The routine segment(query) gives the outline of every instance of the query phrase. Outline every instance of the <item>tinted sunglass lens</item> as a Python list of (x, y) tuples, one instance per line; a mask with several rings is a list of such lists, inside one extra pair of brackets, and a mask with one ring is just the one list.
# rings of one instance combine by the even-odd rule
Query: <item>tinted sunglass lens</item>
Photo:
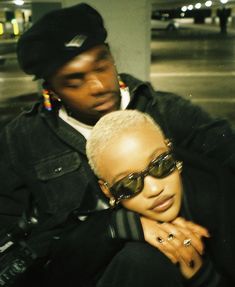
[(153, 163), (151, 168), (149, 170), (149, 174), (157, 178), (161, 178), (166, 176), (170, 174), (175, 168), (175, 161), (172, 155), (170, 154), (166, 155), (164, 157), (157, 160)]
[(142, 190), (143, 185), (141, 177), (128, 177), (121, 180), (112, 187), (112, 188), (115, 192), (116, 196), (119, 198), (126, 199), (131, 197)]
[(144, 177), (149, 174), (150, 175), (156, 178), (163, 178), (167, 176), (172, 172), (174, 171), (176, 167), (176, 163), (171, 153), (164, 153), (151, 163), (148, 168), (144, 171), (139, 173), (133, 173), (120, 180), (112, 186), (110, 190), (115, 198), (119, 200), (131, 198), (141, 192), (144, 186)]

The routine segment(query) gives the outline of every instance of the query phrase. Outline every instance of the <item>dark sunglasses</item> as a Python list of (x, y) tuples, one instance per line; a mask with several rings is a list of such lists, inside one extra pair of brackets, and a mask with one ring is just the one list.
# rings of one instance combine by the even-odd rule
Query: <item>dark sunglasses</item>
[[(144, 186), (144, 178), (148, 175), (155, 177), (160, 179), (166, 177), (172, 173), (176, 168), (176, 162), (171, 152), (165, 152), (150, 162), (148, 166), (144, 171), (136, 173), (132, 173), (128, 175), (116, 182), (113, 186), (109, 187), (110, 191), (114, 197), (117, 203), (118, 202), (123, 199), (127, 199), (133, 197), (142, 191)], [(104, 184), (108, 186), (107, 182)]]

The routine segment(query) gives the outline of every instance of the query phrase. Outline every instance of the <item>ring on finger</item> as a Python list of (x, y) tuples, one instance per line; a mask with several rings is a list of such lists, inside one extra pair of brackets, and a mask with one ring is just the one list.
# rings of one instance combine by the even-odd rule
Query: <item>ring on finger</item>
[(167, 239), (169, 241), (173, 240), (175, 237), (176, 236), (172, 233), (169, 233)]
[(165, 240), (161, 237), (158, 236), (156, 239), (159, 243), (163, 243)]
[(191, 238), (188, 238), (183, 241), (183, 245), (186, 247), (189, 247), (191, 244)]

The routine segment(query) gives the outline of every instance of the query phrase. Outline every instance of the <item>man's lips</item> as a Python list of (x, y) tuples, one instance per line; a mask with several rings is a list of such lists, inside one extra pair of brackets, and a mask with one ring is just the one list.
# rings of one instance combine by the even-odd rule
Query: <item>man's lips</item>
[(150, 207), (149, 209), (152, 210), (159, 212), (163, 212), (170, 208), (173, 205), (174, 201), (174, 196), (170, 195), (172, 196), (163, 196), (156, 199)]
[(100, 97), (99, 101), (96, 102), (94, 106), (94, 109), (97, 111), (109, 110), (113, 108), (116, 105), (117, 101), (113, 94), (109, 94), (111, 93), (107, 94), (106, 93), (103, 97), (102, 95), (102, 100)]
[(96, 105), (95, 105), (94, 109), (97, 111), (109, 110), (113, 108), (115, 105), (115, 101), (113, 100), (108, 100), (106, 101), (105, 101)]

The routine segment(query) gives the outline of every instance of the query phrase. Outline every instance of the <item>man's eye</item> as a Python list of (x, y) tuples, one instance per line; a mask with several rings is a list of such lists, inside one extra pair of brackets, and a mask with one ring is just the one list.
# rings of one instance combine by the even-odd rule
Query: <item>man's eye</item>
[(96, 72), (103, 72), (109, 69), (111, 65), (111, 62), (108, 60), (104, 60), (102, 61), (98, 64), (97, 65), (95, 69)]
[(108, 69), (108, 65), (103, 65), (98, 67), (94, 70), (97, 72), (103, 72), (107, 70)]
[(73, 83), (66, 83), (65, 86), (71, 88), (78, 88), (82, 86), (82, 82), (75, 82)]

